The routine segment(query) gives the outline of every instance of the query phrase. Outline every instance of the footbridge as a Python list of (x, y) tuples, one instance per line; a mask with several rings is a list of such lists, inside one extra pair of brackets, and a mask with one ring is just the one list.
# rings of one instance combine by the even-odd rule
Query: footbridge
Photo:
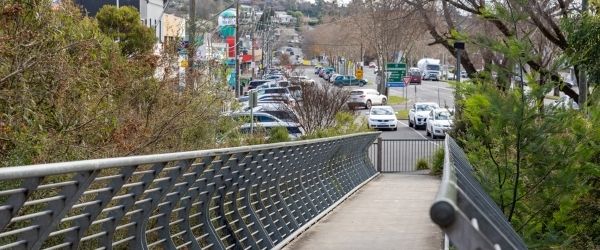
[[(231, 148), (22, 166), (3, 166), (0, 170), (0, 249), (442, 249), (452, 245), (459, 249), (526, 249), (525, 245), (472, 175), (472, 169), (457, 144), (449, 137), (444, 141), (382, 140), (376, 132), (320, 139)], [(414, 160), (430, 157), (436, 149), (445, 150), (444, 174), (441, 179), (415, 169)]]

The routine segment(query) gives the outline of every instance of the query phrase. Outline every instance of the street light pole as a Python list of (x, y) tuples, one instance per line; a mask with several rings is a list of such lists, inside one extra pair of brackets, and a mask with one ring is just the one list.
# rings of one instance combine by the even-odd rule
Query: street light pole
[(239, 21), (239, 0), (236, 0), (236, 9), (235, 30), (235, 44), (234, 42), (235, 50), (235, 54), (234, 58), (235, 62), (235, 96), (238, 97), (240, 96), (240, 65), (238, 55), (239, 57), (239, 45), (240, 39), (239, 32), (240, 34), (239, 28), (240, 30)]

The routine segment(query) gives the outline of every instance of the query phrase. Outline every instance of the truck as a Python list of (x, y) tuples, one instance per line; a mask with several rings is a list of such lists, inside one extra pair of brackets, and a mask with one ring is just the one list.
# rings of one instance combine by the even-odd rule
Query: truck
[(441, 76), (441, 71), (440, 60), (438, 59), (428, 58), (424, 58), (420, 60), (419, 60), (417, 64), (417, 66), (422, 75), (422, 79), (425, 80), (433, 80), (437, 81), (440, 80)]

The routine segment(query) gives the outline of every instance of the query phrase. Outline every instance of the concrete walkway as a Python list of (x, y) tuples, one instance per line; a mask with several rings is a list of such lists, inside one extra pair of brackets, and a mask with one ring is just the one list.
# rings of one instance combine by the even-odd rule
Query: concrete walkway
[(442, 245), (442, 232), (429, 218), (429, 208), (437, 191), (440, 182), (438, 178), (422, 174), (381, 174), (363, 187), (328, 215), (289, 244), (285, 249), (367, 249), (371, 250), (380, 249), (408, 249), (412, 250), (433, 249), (440, 249)]

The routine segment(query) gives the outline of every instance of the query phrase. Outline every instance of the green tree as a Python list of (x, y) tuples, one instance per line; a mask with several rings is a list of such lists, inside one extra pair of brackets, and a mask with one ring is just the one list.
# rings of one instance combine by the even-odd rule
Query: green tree
[(127, 6), (118, 8), (112, 5), (105, 5), (100, 10), (96, 16), (101, 31), (106, 34), (114, 40), (119, 42), (124, 55), (128, 55), (143, 54), (151, 51), (156, 40), (154, 30), (141, 24), (139, 12), (135, 8)]

